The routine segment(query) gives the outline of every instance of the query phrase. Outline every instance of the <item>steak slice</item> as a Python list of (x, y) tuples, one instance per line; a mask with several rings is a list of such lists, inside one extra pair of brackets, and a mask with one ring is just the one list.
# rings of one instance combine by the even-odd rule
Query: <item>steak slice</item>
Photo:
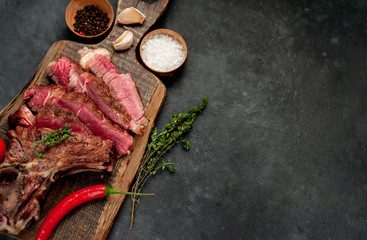
[(25, 127), (50, 128), (56, 130), (66, 125), (68, 125), (73, 132), (75, 132), (86, 135), (92, 135), (93, 133), (89, 130), (87, 126), (80, 121), (69, 109), (63, 108), (56, 105), (48, 105), (41, 107), (35, 117), (29, 108), (24, 103), (17, 111), (9, 116), (9, 123), (13, 126), (21, 125)]
[(101, 78), (106, 81), (105, 79), (109, 79), (120, 73), (111, 61), (111, 54), (107, 49), (103, 48), (90, 49), (86, 47), (82, 48), (77, 52), (81, 55), (80, 56), (79, 64), (84, 70), (93, 72), (96, 76)]
[(37, 101), (37, 109), (40, 107), (38, 102), (42, 102), (42, 104), (47, 105), (51, 104), (59, 106), (59, 107), (68, 109), (72, 112), (95, 134), (105, 139), (112, 140), (115, 144), (116, 152), (118, 157), (130, 152), (130, 147), (133, 142), (133, 138), (126, 130), (122, 129), (103, 114), (99, 108), (94, 104), (86, 94), (82, 93), (74, 92), (59, 94), (55, 97), (49, 98), (45, 100), (41, 98), (45, 96), (44, 92), (51, 92), (50, 95), (54, 95), (52, 91), (61, 92), (63, 88), (65, 90), (67, 88), (57, 85), (40, 85), (35, 87), (40, 91), (35, 91), (31, 88), (26, 93), (27, 96), (31, 103)]
[(52, 80), (58, 84), (64, 85), (68, 87), (68, 92), (73, 91), (73, 90), (76, 86), (78, 83), (78, 76), (84, 72), (82, 69), (69, 58), (65, 56), (61, 56), (58, 60), (57, 62), (53, 61), (48, 65), (48, 75)]
[(50, 128), (54, 130), (59, 129), (67, 124), (73, 132), (79, 133), (85, 135), (93, 135), (93, 132), (82, 122), (75, 115), (72, 111), (66, 108), (62, 108), (57, 105), (46, 105), (40, 109), (36, 115), (36, 119), (35, 122), (34, 127), (39, 128)]
[(28, 106), (32, 111), (37, 112), (44, 106), (47, 104), (54, 104), (60, 97), (66, 93), (66, 88), (65, 86), (57, 85), (35, 85), (30, 88), (24, 93), (24, 100), (29, 100), (27, 103)]
[(125, 73), (117, 75), (110, 79), (108, 84), (110, 88), (111, 93), (117, 100), (119, 102), (125, 107), (131, 116), (132, 119), (138, 123), (136, 124), (147, 125), (147, 120), (144, 115), (144, 107), (141, 100), (140, 95), (134, 81), (130, 72), (129, 73)]
[[(37, 221), (40, 215), (40, 206), (39, 199), (44, 196), (50, 184), (63, 175), (69, 173), (74, 173), (80, 171), (85, 171), (86, 169), (102, 171), (104, 170), (108, 171), (112, 170), (113, 159), (111, 155), (113, 146), (113, 142), (101, 138), (97, 136), (74, 133), (61, 143), (53, 147), (49, 147), (42, 145), (34, 147), (37, 141), (51, 133), (53, 130), (46, 128), (37, 129), (33, 127), (26, 128), (18, 126), (13, 130), (9, 130), (8, 135), (10, 139), (4, 160), (0, 165), (0, 231), (7, 231), (11, 234), (17, 235), (33, 219)], [(43, 152), (44, 157), (40, 158), (36, 153)]]
[(80, 93), (72, 92), (66, 94), (61, 98), (59, 99), (58, 104), (62, 107), (70, 109), (83, 123), (87, 125), (90, 130), (97, 135), (102, 137), (104, 139), (108, 139), (114, 141), (116, 149), (117, 155), (119, 157), (130, 152), (129, 149), (133, 142), (133, 138), (126, 130), (122, 129), (117, 125), (111, 122), (109, 118), (106, 118), (105, 116), (88, 97), (87, 95)]
[[(64, 56), (59, 58), (56, 62), (52, 62), (49, 66), (49, 76), (57, 82), (55, 83), (65, 84), (69, 92), (70, 91), (86, 93), (89, 97), (104, 114), (124, 129), (129, 130), (141, 136), (145, 128), (145, 126), (137, 124), (131, 117), (124, 107), (112, 95), (107, 84), (101, 79), (87, 72), (80, 71), (79, 66), (77, 65), (68, 58)], [(78, 72), (74, 70), (78, 68)]]
[(108, 87), (104, 81), (88, 73), (84, 73), (86, 74), (81, 75), (81, 78), (85, 79), (85, 85), (87, 90), (87, 94), (92, 100), (101, 110), (106, 116), (123, 128), (127, 130), (130, 130), (135, 133), (141, 135), (142, 131), (141, 127), (137, 126), (135, 122), (131, 121), (131, 117), (122, 105), (117, 101), (112, 96)]
[(26, 104), (22, 104), (18, 110), (14, 113), (9, 116), (8, 120), (9, 122), (12, 126), (21, 125), (25, 127), (30, 127), (34, 126), (36, 120), (35, 117), (31, 111), (27, 106)]
[(102, 78), (107, 84), (110, 90), (112, 95), (127, 111), (131, 117), (133, 121), (137, 124), (145, 127), (149, 121), (145, 118), (144, 108), (139, 91), (136, 86), (135, 82), (132, 77), (131, 73), (127, 73), (119, 74), (117, 69), (110, 60), (111, 59), (111, 55), (108, 50), (103, 48), (91, 49), (85, 48), (78, 51), (81, 57), (79, 63), (83, 69), (93, 72), (96, 76)]

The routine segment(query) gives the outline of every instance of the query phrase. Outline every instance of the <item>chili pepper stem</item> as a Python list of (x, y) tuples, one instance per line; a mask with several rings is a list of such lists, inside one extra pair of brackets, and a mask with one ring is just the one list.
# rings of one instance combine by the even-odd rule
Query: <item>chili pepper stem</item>
[(121, 194), (130, 195), (147, 196), (154, 196), (154, 193), (138, 193), (128, 192), (124, 192), (110, 188), (111, 187), (106, 186), (105, 189), (105, 195), (106, 197), (111, 195), (114, 194)]
[(122, 194), (122, 192), (118, 190), (113, 189), (108, 186), (106, 186), (105, 189), (105, 195), (106, 197), (109, 196), (113, 194)]

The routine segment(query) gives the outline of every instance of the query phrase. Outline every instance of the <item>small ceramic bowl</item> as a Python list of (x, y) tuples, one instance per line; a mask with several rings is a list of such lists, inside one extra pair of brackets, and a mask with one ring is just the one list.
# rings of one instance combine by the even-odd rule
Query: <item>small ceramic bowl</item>
[[(113, 23), (114, 19), (114, 12), (112, 7), (108, 1), (106, 0), (72, 0), (69, 4), (66, 9), (65, 16), (65, 18), (67, 25), (72, 32), (78, 36), (84, 38), (95, 38), (100, 36), (107, 32), (111, 27)], [(89, 5), (95, 5), (106, 14), (109, 19), (109, 22), (106, 30), (96, 35), (90, 36), (82, 35), (76, 32), (73, 25), (75, 22), (74, 16), (75, 17), (77, 11), (82, 9), (86, 6), (88, 6)]]
[[(187, 46), (184, 40), (179, 34), (174, 31), (167, 29), (157, 29), (147, 34), (141, 41), (139, 51), (141, 59), (145, 66), (151, 71), (157, 75), (161, 77), (168, 78), (178, 75), (182, 70), (186, 61), (188, 52), (187, 50)], [(180, 65), (175, 68), (168, 71), (160, 71), (153, 68), (148, 64), (142, 55), (142, 49), (145, 43), (149, 38), (157, 34), (166, 34), (172, 37), (173, 37), (180, 42), (183, 47), (184, 51), (184, 59)]]

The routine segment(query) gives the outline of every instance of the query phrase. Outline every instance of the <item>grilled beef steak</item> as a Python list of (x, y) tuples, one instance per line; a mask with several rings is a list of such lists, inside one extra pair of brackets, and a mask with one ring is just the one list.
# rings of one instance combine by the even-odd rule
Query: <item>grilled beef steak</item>
[(129, 149), (133, 142), (133, 138), (126, 130), (122, 129), (117, 125), (111, 122), (90, 100), (85, 94), (75, 93), (77, 92), (66, 93), (62, 98), (59, 99), (58, 104), (62, 107), (68, 108), (75, 113), (82, 122), (86, 124), (93, 133), (100, 136), (104, 139), (108, 139), (115, 142), (115, 145), (118, 157), (130, 152)]
[(75, 132), (86, 135), (93, 135), (93, 134), (86, 125), (81, 122), (69, 109), (63, 108), (56, 105), (48, 105), (41, 107), (35, 117), (26, 104), (23, 104), (17, 111), (9, 116), (9, 121), (13, 127), (19, 125), (26, 127), (46, 128), (50, 128), (56, 130), (66, 125), (68, 125), (73, 132)]
[[(41, 109), (42, 106), (50, 104), (56, 105), (62, 108), (70, 109), (93, 133), (103, 138), (115, 142), (115, 146), (118, 158), (124, 154), (129, 153), (129, 149), (133, 142), (133, 138), (126, 130), (122, 129), (117, 125), (111, 122), (89, 98), (86, 94), (82, 93), (74, 92), (59, 94), (67, 88), (59, 86), (57, 89), (55, 85), (40, 85), (31, 87), (25, 94), (30, 101), (28, 103), (32, 103), (32, 106), (37, 106), (37, 109)], [(49, 95), (58, 97), (49, 98), (42, 92), (50, 92)], [(53, 90), (57, 92), (57, 94), (53, 94)], [(32, 90), (35, 87), (38, 91)]]
[(36, 120), (35, 117), (26, 104), (24, 104), (20, 106), (20, 107), (16, 112), (10, 115), (8, 120), (9, 122), (12, 126), (21, 125), (26, 127), (30, 127), (34, 126)]
[(24, 100), (30, 100), (27, 102), (28, 108), (29, 106), (31, 110), (36, 112), (40, 110), (41, 108), (47, 104), (52, 104), (56, 103), (59, 98), (66, 93), (66, 88), (65, 86), (55, 85), (34, 85), (25, 92), (24, 96)]
[(131, 119), (131, 117), (124, 107), (113, 97), (107, 84), (101, 79), (81, 70), (78, 66), (67, 57), (64, 56), (59, 58), (56, 62), (52, 62), (49, 66), (49, 72), (48, 74), (56, 83), (66, 85), (68, 91), (86, 93), (89, 97), (104, 114), (124, 129), (129, 130), (141, 136), (146, 126), (137, 123)]
[[(105, 49), (87, 50), (82, 51), (81, 66), (95, 74), (86, 72), (69, 58), (63, 56), (48, 66), (48, 74), (57, 85), (43, 85), (33, 86), (26, 91), (24, 95), (25, 104), (9, 117), (9, 122), (13, 129), (8, 131), (9, 142), (4, 158), (0, 163), (0, 232), (6, 231), (11, 234), (16, 235), (22, 231), (30, 221), (40, 219), (40, 198), (44, 196), (51, 183), (63, 175), (87, 170), (112, 171), (113, 156), (119, 157), (129, 152), (134, 139), (126, 130), (142, 135), (148, 122), (144, 114), (144, 109), (139, 92), (130, 73), (120, 74), (110, 60), (109, 52)], [(38, 141), (65, 125), (69, 125), (73, 133), (63, 141), (55, 146), (48, 146)]]
[(113, 97), (125, 108), (131, 117), (134, 122), (138, 125), (142, 126), (146, 126), (148, 122), (144, 114), (144, 107), (141, 99), (140, 94), (132, 77), (131, 73), (126, 73), (120, 74), (114, 65), (110, 62), (111, 56), (108, 50), (102, 48), (92, 49), (84, 48), (78, 51), (81, 56), (79, 63), (83, 69), (93, 72), (96, 76), (101, 78), (105, 81), (109, 88)]
[(56, 83), (62, 85), (64, 85), (68, 87), (68, 92), (71, 92), (75, 88), (78, 83), (78, 76), (82, 74), (84, 71), (70, 59), (69, 58), (65, 56), (61, 56), (58, 60), (56, 65), (55, 61), (51, 62), (48, 66), (48, 76)]
[[(51, 133), (53, 130), (46, 128), (37, 129), (32, 127), (26, 128), (18, 126), (14, 130), (10, 130), (8, 133), (10, 140), (4, 160), (0, 165), (0, 231), (7, 231), (12, 234), (18, 234), (32, 219), (39, 220), (40, 206), (39, 200), (45, 193), (51, 183), (64, 174), (69, 173), (73, 173), (87, 169), (112, 171), (113, 158), (111, 156), (113, 146), (113, 142), (101, 138), (97, 136), (74, 133), (61, 143), (52, 147), (48, 147), (42, 144), (35, 147), (37, 141)], [(44, 154), (42, 158), (36, 154), (41, 152)]]
[(66, 125), (68, 125), (73, 132), (79, 133), (85, 135), (93, 135), (92, 131), (82, 122), (75, 115), (70, 109), (62, 108), (57, 105), (46, 105), (39, 110), (35, 117), (36, 117), (35, 123), (34, 127), (39, 128), (50, 128), (54, 130), (58, 129)]

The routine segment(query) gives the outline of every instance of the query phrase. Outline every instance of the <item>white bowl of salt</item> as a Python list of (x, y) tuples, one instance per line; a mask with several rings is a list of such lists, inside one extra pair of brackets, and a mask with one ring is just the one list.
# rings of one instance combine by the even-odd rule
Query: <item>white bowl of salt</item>
[(162, 77), (172, 77), (177, 75), (182, 69), (186, 61), (187, 57), (187, 47), (185, 42), (183, 38), (177, 33), (171, 30), (167, 29), (157, 29), (147, 34), (142, 40), (140, 46), (140, 55), (141, 59), (145, 66), (153, 72)]

